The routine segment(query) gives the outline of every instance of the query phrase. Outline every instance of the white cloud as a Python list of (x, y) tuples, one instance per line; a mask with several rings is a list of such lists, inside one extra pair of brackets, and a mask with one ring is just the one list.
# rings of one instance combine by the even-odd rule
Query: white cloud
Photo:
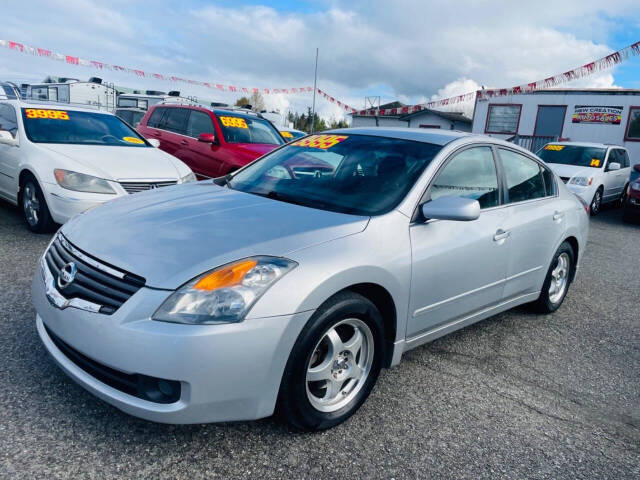
[[(490, 2), (466, 1), (379, 0), (343, 2), (320, 0), (313, 5), (321, 10), (313, 13), (284, 12), (265, 6), (193, 6), (164, 2), (149, 8), (147, 2), (116, 0), (107, 5), (95, 0), (29, 1), (28, 11), (47, 11), (47, 20), (34, 26), (32, 19), (17, 12), (3, 19), (3, 37), (79, 56), (142, 69), (220, 83), (251, 87), (299, 87), (313, 84), (315, 47), (320, 47), (319, 87), (356, 108), (363, 108), (364, 96), (382, 92), (383, 101), (399, 98), (406, 103), (470, 91), (480, 86), (507, 87), (547, 77), (583, 64), (614, 50), (611, 39), (623, 21), (638, 24), (640, 5), (637, 1), (621, 0), (604, 5), (598, 0), (565, 1), (540, 0), (534, 5), (498, 0)], [(41, 78), (48, 74), (87, 77), (97, 72), (0, 51), (0, 75), (19, 72)], [(153, 89), (178, 89), (207, 99), (231, 102), (239, 95), (227, 94), (104, 72), (101, 76), (120, 84)], [(311, 103), (311, 95), (267, 99), (269, 108), (305, 110)], [(576, 82), (575, 86), (614, 86), (611, 70)], [(317, 109), (321, 115), (341, 117), (344, 111), (318, 97)]]

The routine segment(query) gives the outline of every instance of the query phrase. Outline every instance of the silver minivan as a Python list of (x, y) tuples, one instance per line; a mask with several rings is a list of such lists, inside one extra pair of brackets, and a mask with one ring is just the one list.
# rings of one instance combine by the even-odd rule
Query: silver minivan
[(40, 261), (32, 286), (38, 332), (48, 351), (65, 372), (86, 389), (125, 412), (157, 422), (188, 423), (256, 419), (277, 413), (295, 426), (309, 430), (330, 428), (351, 416), (370, 394), (382, 367), (398, 365), (405, 351), (525, 302), (543, 313), (558, 310), (576, 273), (588, 237), (587, 208), (538, 157), (512, 144), (482, 136), (436, 130), (357, 128), (308, 136), (281, 147), (227, 177), (141, 193), (103, 205), (71, 220), (57, 233)]

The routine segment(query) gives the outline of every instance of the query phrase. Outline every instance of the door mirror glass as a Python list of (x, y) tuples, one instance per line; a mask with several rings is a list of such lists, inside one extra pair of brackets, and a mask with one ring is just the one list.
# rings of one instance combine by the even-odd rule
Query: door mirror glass
[(201, 133), (198, 137), (198, 141), (208, 143), (215, 143), (215, 135), (211, 133)]
[(620, 163), (616, 162), (610, 162), (608, 165), (607, 171), (616, 171), (621, 169), (621, 167)]
[(458, 221), (470, 221), (478, 219), (480, 212), (480, 205), (478, 201), (473, 199), (463, 197), (451, 196), (444, 196), (425, 203), (420, 207), (425, 220), (434, 219)]
[(3, 144), (11, 146), (18, 146), (18, 142), (17, 138), (14, 139), (11, 133), (5, 130), (0, 130), (0, 144)]
[(155, 139), (147, 139), (147, 140), (153, 147), (157, 148), (160, 146), (160, 142), (159, 140), (154, 138)]

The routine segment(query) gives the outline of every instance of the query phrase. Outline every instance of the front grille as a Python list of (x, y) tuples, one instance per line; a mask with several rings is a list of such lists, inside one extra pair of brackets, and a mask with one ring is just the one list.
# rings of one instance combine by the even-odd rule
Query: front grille
[[(62, 235), (58, 235), (45, 254), (45, 260), (55, 282), (57, 291), (67, 299), (77, 298), (100, 306), (99, 312), (105, 314), (112, 314), (135, 293), (145, 285), (145, 279), (121, 270), (106, 264), (78, 249), (67, 241)], [(60, 271), (68, 263), (73, 263), (77, 269), (75, 278), (62, 289), (58, 283)]]
[(178, 181), (174, 180), (172, 181), (144, 182), (120, 182), (120, 184), (127, 193), (131, 194), (152, 189), (162, 188), (168, 186), (176, 185)]
[(564, 183), (566, 184), (570, 179), (570, 177), (560, 177), (563, 182)]
[(45, 330), (55, 345), (67, 358), (84, 371), (101, 382), (118, 390), (133, 396), (157, 403), (174, 403), (180, 398), (181, 386), (179, 381), (161, 379), (140, 374), (128, 374), (114, 369), (100, 363), (84, 355), (66, 343), (53, 333), (45, 324)]

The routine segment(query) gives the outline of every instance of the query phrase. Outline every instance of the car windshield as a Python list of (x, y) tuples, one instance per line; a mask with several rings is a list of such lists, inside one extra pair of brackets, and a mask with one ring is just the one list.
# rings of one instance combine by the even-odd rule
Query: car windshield
[(406, 195), (420, 175), (440, 150), (441, 146), (428, 143), (373, 136), (347, 134), (329, 134), (313, 135), (294, 142), (265, 156), (235, 174), (227, 183), (230, 188), (287, 202), (332, 211), (361, 215), (379, 215), (394, 209)]
[(151, 147), (140, 135), (116, 116), (102, 113), (67, 110), (24, 108), (22, 110), (25, 129), (28, 138), (34, 143), (54, 143), (135, 147)]
[(548, 144), (536, 153), (538, 156), (547, 163), (570, 165), (582, 167), (589, 167), (598, 168), (603, 165), (606, 149), (605, 148), (584, 146), (553, 144)]
[(242, 143), (263, 144), (282, 145), (284, 141), (278, 132), (268, 121), (256, 117), (242, 116), (224, 113), (226, 114), (218, 114), (218, 119), (223, 132), (224, 138), (227, 143)]

